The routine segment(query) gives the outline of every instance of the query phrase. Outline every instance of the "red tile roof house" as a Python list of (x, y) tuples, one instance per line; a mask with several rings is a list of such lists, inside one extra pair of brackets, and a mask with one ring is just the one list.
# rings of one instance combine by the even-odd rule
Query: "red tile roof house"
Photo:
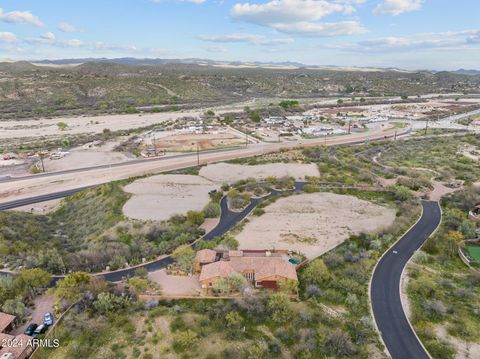
[(27, 358), (32, 353), (33, 349), (29, 344), (29, 342), (33, 338), (22, 334), (17, 336), (6, 334), (10, 331), (14, 329), (14, 324), (15, 316), (0, 312), (0, 358), (4, 357), (10, 359), (23, 359)]
[(288, 258), (285, 251), (251, 250), (225, 251), (215, 251), (208, 249), (197, 251), (196, 258), (196, 267), (200, 272), (199, 280), (203, 289), (207, 290), (215, 286), (215, 283), (221, 278), (227, 278), (234, 273), (238, 273), (244, 276), (250, 284), (256, 287), (263, 288), (278, 289), (280, 281), (288, 279), (298, 281), (295, 265), (288, 262)]
[(6, 313), (0, 312), (0, 333), (6, 333), (14, 329), (14, 326), (15, 316)]

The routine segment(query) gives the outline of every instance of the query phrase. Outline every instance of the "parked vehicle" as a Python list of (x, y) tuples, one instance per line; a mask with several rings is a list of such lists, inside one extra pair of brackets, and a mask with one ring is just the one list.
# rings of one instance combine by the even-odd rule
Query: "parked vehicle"
[(33, 334), (34, 339), (35, 338), (42, 334), (43, 334), (47, 331), (48, 327), (48, 326), (44, 324), (40, 324), (35, 330)]
[(52, 313), (48, 312), (44, 314), (44, 323), (46, 326), (50, 326), (53, 325), (54, 319)]
[(39, 326), (35, 323), (30, 323), (24, 332), (25, 335), (32, 336), (37, 328)]

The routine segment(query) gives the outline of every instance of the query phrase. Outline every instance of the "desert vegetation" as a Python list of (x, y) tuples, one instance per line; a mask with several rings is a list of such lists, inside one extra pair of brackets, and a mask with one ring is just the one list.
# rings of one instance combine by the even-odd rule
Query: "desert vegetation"
[(122, 213), (122, 207), (130, 196), (121, 189), (129, 181), (120, 181), (107, 184), (81, 192), (65, 199), (59, 209), (48, 215), (35, 215), (19, 212), (0, 212), (0, 248), (3, 266), (11, 269), (26, 268), (41, 268), (56, 274), (61, 274), (71, 270), (81, 270), (89, 272), (101, 271), (108, 267), (112, 270), (121, 268), (127, 264), (131, 265), (140, 263), (144, 260), (152, 259), (161, 254), (169, 253), (178, 246), (192, 241), (204, 233), (199, 227), (204, 217), (204, 213), (192, 211), (185, 215), (176, 215), (165, 221), (137, 221), (127, 219)]
[(469, 187), (461, 191), (449, 195), (442, 201), (443, 219), (440, 229), (435, 236), (429, 239), (408, 268), (409, 281), (407, 290), (410, 304), (412, 321), (415, 329), (432, 356), (436, 358), (477, 357), (480, 353), (480, 343), (477, 335), (480, 329), (480, 292), (479, 288), (480, 278), (480, 272), (469, 269), (460, 259), (458, 252), (458, 247), (463, 245), (463, 240), (477, 238), (480, 233), (478, 224), (468, 219), (467, 213), (472, 206), (480, 201), (480, 189), (476, 187)]
[(0, 100), (3, 116), (20, 118), (32, 116), (49, 116), (86, 113), (137, 113), (140, 109), (155, 112), (176, 110), (195, 104), (222, 103), (257, 97), (284, 97), (280, 107), (292, 108), (299, 104), (293, 98), (327, 96), (332, 94), (363, 98), (373, 96), (403, 95), (405, 101), (409, 95), (444, 92), (478, 92), (479, 77), (440, 72), (435, 74), (424, 72), (415, 73), (346, 71), (332, 71), (316, 69), (296, 69), (226, 68), (183, 64), (131, 65), (108, 63), (86, 63), (72, 67), (39, 67), (26, 62), (0, 63), (0, 71), (4, 80), (0, 86)]

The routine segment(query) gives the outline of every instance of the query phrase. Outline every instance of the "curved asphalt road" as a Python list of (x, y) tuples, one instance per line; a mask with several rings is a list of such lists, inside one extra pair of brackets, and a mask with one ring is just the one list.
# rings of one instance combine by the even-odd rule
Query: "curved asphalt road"
[(374, 318), (384, 342), (390, 354), (393, 359), (428, 359), (429, 356), (419, 341), (408, 321), (402, 306), (400, 295), (400, 283), (403, 270), (409, 260), (415, 252), (435, 230), (441, 222), (441, 212), (438, 202), (428, 201), (422, 201), (423, 212), (419, 221), (394, 245), (389, 249), (379, 261), (373, 274), (371, 286), (371, 298)]
[[(288, 191), (282, 191), (272, 190), (270, 194), (261, 198), (252, 198), (249, 205), (240, 212), (231, 211), (228, 207), (227, 198), (225, 195), (220, 202), (221, 210), (221, 214), (219, 222), (216, 227), (202, 237), (200, 238), (207, 241), (225, 234), (236, 224), (242, 220), (260, 203), (274, 196)], [(113, 272), (103, 273), (95, 273), (91, 275), (103, 277), (105, 280), (113, 282), (120, 281), (125, 277), (133, 276), (136, 269), (140, 267), (147, 269), (150, 272), (165, 268), (170, 264), (174, 262), (170, 255), (156, 260), (137, 267), (122, 269)], [(290, 191), (302, 191), (306, 182), (295, 182), (295, 189)], [(50, 284), (51, 287), (59, 280), (65, 277), (62, 275), (54, 275)], [(16, 275), (13, 273), (5, 271), (0, 271), (0, 276)]]

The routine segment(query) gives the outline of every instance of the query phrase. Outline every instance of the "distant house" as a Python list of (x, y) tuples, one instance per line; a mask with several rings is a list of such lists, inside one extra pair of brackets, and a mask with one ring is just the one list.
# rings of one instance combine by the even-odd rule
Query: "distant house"
[(269, 125), (279, 125), (284, 124), (286, 120), (285, 119), (284, 117), (276, 116), (271, 116), (267, 118), (264, 118), (263, 120), (264, 122)]
[(0, 312), (0, 359), (24, 359), (29, 357), (33, 350), (33, 348), (30, 344), (31, 337), (22, 334), (16, 336), (8, 334), (14, 327), (15, 316), (8, 314)]
[[(235, 273), (241, 274), (252, 285), (259, 288), (264, 288), (277, 289), (281, 280), (291, 280), (298, 281), (295, 265), (289, 262), (286, 252), (275, 252), (254, 250), (222, 251), (202, 250), (197, 252), (196, 263), (196, 267), (200, 272), (199, 280), (203, 289), (214, 287), (216, 282), (222, 278), (226, 278)], [(203, 259), (203, 263), (199, 262)]]

